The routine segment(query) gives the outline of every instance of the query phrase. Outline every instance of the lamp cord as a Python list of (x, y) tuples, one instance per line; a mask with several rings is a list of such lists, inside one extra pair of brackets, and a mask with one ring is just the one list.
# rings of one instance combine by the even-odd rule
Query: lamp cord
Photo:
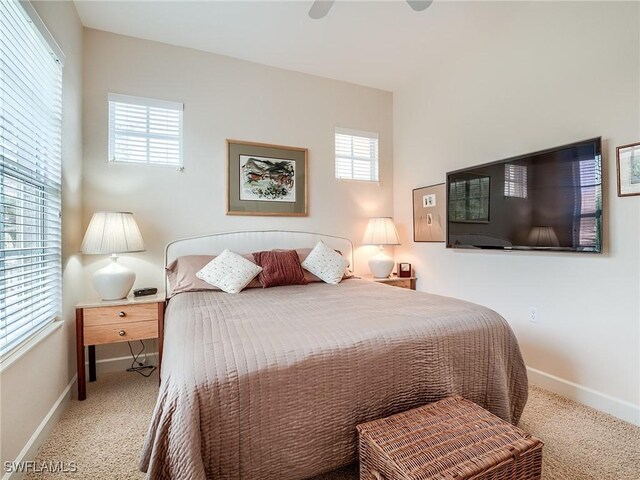
[[(145, 377), (151, 376), (156, 369), (156, 366), (150, 365), (146, 365), (139, 361), (139, 357), (145, 352), (145, 346), (144, 342), (140, 339), (141, 349), (138, 353), (134, 353), (131, 342), (127, 342), (129, 347), (130, 352), (133, 360), (132, 361), (131, 367), (126, 370), (128, 372), (136, 372)], [(144, 373), (145, 370), (150, 370), (147, 374)], [(146, 360), (146, 352), (145, 354), (145, 362)]]

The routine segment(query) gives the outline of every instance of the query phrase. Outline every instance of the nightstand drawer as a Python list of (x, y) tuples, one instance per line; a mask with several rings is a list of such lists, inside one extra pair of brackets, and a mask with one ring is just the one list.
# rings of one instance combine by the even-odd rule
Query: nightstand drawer
[(94, 345), (151, 338), (158, 337), (158, 320), (147, 321), (115, 324), (88, 326), (84, 327), (84, 345)]
[(90, 308), (84, 309), (84, 323), (85, 327), (101, 325), (105, 325), (116, 324), (120, 325), (124, 323), (148, 321), (152, 320), (157, 322), (158, 314), (158, 308), (157, 303), (149, 303), (149, 304), (114, 306)]
[(104, 301), (100, 300), (87, 300), (76, 305), (76, 347), (78, 399), (83, 401), (86, 397), (86, 383), (85, 352), (88, 346), (89, 373), (88, 378), (90, 382), (96, 381), (96, 345), (100, 345), (147, 339), (157, 339), (158, 357), (158, 373), (162, 359), (165, 300), (164, 292), (160, 292), (156, 295), (138, 298), (130, 297), (117, 300)]

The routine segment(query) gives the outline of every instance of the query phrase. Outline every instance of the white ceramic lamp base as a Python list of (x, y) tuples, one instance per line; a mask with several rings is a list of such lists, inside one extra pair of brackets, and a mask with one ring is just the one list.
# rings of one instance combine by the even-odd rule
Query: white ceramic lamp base
[(94, 286), (100, 296), (104, 300), (116, 300), (126, 298), (134, 283), (136, 276), (134, 272), (128, 268), (123, 266), (118, 263), (118, 256), (114, 254), (111, 256), (109, 265), (97, 271), (93, 275), (93, 280)]
[(368, 263), (370, 270), (375, 278), (385, 278), (389, 277), (393, 269), (394, 265), (394, 260), (389, 256), (385, 254), (382, 247), (380, 247), (380, 251), (374, 256), (370, 259)]

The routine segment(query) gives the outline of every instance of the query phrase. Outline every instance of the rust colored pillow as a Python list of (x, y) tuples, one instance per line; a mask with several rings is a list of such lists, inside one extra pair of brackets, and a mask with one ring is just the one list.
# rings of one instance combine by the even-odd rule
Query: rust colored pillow
[(286, 251), (265, 251), (253, 253), (255, 263), (263, 268), (258, 278), (264, 289), (265, 288), (276, 286), (293, 285), (306, 285), (307, 283), (297, 252), (294, 250)]

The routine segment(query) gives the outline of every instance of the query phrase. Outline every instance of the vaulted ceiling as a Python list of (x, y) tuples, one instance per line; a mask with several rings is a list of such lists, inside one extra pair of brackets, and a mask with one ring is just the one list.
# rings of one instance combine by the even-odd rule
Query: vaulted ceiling
[(326, 18), (314, 21), (308, 14), (312, 0), (283, 1), (95, 1), (75, 0), (82, 23), (87, 27), (216, 53), (259, 63), (393, 91), (417, 75), (438, 67), (439, 62), (462, 55), (470, 43), (476, 43), (500, 31), (514, 18), (525, 14), (526, 2), (490, 2), (437, 0), (425, 11), (415, 12), (403, 1), (357, 1), (337, 0)]

